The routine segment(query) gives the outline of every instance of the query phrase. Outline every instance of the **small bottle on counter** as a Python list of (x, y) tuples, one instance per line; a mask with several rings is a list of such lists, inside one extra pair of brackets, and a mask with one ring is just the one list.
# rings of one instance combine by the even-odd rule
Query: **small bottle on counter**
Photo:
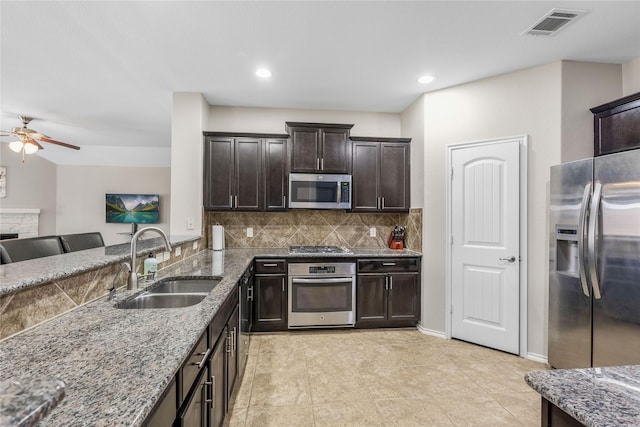
[(144, 264), (143, 275), (145, 279), (150, 280), (155, 279), (157, 271), (158, 262), (151, 252), (146, 260), (145, 258)]

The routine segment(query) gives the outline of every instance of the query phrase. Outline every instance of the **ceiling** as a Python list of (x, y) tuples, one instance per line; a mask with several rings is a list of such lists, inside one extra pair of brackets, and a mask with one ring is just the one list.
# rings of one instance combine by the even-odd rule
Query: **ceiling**
[[(422, 93), (562, 59), (622, 64), (640, 56), (640, 1), (409, 1), (299, 1), (295, 2), (197, 1), (42, 1), (4, 1), (0, 1), (0, 128), (6, 130), (19, 125), (18, 114), (35, 117), (30, 127), (62, 141), (83, 147), (78, 153), (48, 145), (39, 154), (59, 164), (169, 165), (172, 92), (201, 92), (212, 105), (400, 113)], [(580, 9), (589, 12), (551, 38), (520, 35), (552, 8)], [(259, 66), (269, 67), (274, 75), (268, 80), (259, 80), (254, 73)], [(416, 82), (422, 74), (435, 75), (435, 82), (425, 86)]]

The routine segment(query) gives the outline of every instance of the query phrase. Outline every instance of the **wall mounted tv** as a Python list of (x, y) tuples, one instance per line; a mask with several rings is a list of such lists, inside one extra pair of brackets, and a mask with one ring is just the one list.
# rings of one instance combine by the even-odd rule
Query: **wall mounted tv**
[(142, 224), (152, 224), (159, 223), (159, 194), (106, 194), (106, 223), (113, 223)]

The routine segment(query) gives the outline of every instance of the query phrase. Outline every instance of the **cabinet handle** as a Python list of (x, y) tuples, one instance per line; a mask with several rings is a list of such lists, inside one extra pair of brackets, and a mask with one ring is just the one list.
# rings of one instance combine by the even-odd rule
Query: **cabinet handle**
[(231, 353), (231, 331), (227, 332), (226, 341), (226, 353)]
[(207, 361), (209, 357), (209, 355), (213, 349), (214, 348), (209, 348), (206, 353), (202, 354), (202, 353), (197, 354), (199, 355), (203, 355), (203, 357), (201, 361), (196, 363), (197, 362), (193, 362), (189, 364), (193, 366), (198, 366), (199, 369), (202, 369)]
[(264, 267), (276, 267), (279, 265), (276, 263), (265, 263), (261, 265)]
[(320, 170), (320, 160), (318, 157), (316, 160), (316, 169), (319, 170)]
[(393, 290), (393, 285), (392, 276), (389, 276), (389, 289), (392, 290)]
[(385, 208), (385, 201), (384, 199), (386, 198), (382, 197), (381, 198), (381, 210), (384, 210)]
[(379, 210), (380, 210), (380, 202), (381, 198), (379, 197), (377, 197), (376, 202), (376, 209)]
[(286, 208), (287, 207), (286, 202), (286, 197), (287, 196), (283, 195), (283, 208)]
[(325, 159), (321, 158), (320, 161), (320, 170), (324, 170), (324, 162), (323, 160)]
[(237, 210), (238, 206), (238, 196), (236, 196), (238, 195), (234, 196), (235, 200), (235, 207)]
[(233, 329), (233, 351), (235, 354), (237, 347), (237, 329), (235, 326)]
[(385, 290), (388, 290), (389, 289), (388, 284), (388, 276), (385, 276)]
[(233, 195), (230, 195), (230, 208), (233, 209), (233, 202), (234, 200)]
[(253, 301), (253, 287), (249, 287), (247, 290), (247, 300), (249, 301)]
[(285, 290), (285, 281), (284, 276), (281, 280), (282, 286), (282, 291), (284, 294)]
[(385, 266), (394, 266), (397, 264), (394, 262), (383, 262), (382, 265)]
[(211, 394), (210, 392), (211, 397), (211, 401), (210, 404), (212, 409), (215, 408), (215, 387), (216, 379), (215, 375), (211, 375), (211, 381), (210, 386)]

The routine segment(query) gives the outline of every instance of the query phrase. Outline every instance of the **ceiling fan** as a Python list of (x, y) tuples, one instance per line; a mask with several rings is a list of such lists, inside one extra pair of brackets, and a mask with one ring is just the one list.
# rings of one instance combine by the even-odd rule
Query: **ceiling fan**
[(22, 153), (22, 160), (24, 163), (25, 154), (32, 154), (39, 150), (45, 148), (39, 143), (44, 142), (49, 143), (76, 150), (80, 150), (80, 147), (54, 140), (47, 136), (27, 127), (27, 125), (34, 119), (27, 116), (19, 116), (19, 119), (23, 122), (23, 127), (14, 127), (9, 131), (0, 131), (0, 137), (14, 137), (19, 139), (9, 143), (9, 148), (18, 153)]

